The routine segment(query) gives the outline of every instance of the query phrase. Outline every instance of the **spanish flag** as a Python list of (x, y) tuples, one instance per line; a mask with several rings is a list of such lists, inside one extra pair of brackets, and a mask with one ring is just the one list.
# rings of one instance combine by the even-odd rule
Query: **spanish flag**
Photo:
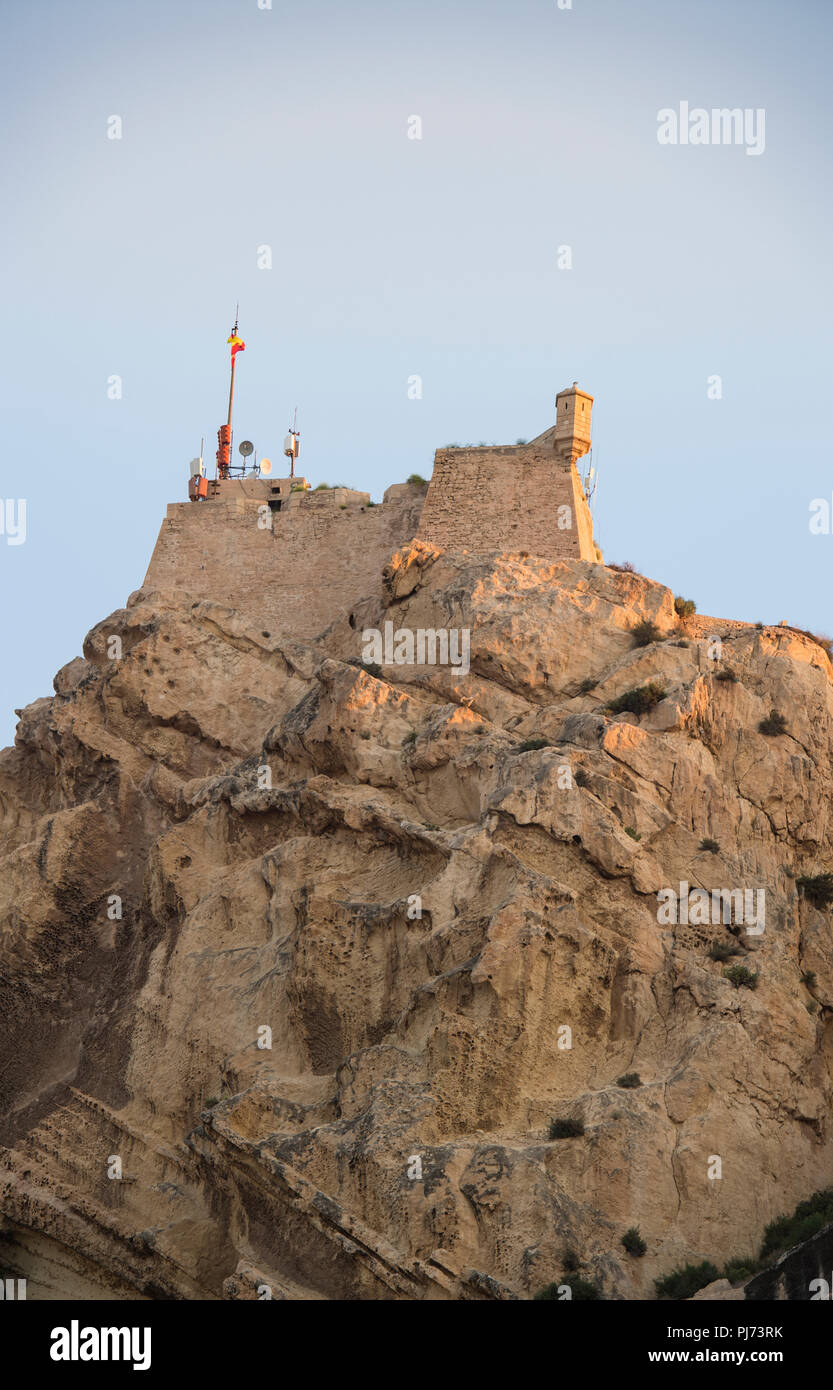
[(233, 359), (238, 351), (245, 350), (245, 343), (235, 332), (226, 340), (231, 346), (231, 358)]

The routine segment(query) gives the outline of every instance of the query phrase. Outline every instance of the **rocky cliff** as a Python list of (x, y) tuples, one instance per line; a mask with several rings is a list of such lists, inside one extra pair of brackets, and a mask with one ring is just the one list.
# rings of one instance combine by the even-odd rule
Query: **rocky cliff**
[[(652, 1298), (654, 1278), (687, 1261), (723, 1261), (756, 1248), (765, 1224), (829, 1181), (833, 1159), (833, 946), (829, 915), (796, 886), (831, 865), (832, 666), (820, 644), (794, 631), (678, 616), (666, 587), (595, 563), (444, 554), (418, 542), (396, 553), (371, 594), (319, 637), (303, 644), (215, 602), (142, 592), (90, 633), (80, 657), (56, 676), (55, 695), (23, 710), (15, 747), (0, 756), (3, 871), (0, 880), (0, 1266), (28, 1275), (31, 1297), (258, 1298), (463, 1299), (524, 1299), (563, 1275), (568, 1251), (608, 1298)], [(471, 669), (360, 666), (362, 629), (471, 629)], [(765, 926), (658, 920), (658, 894), (679, 887), (765, 892)], [(654, 683), (646, 713), (612, 713), (617, 696)], [(620, 1244), (626, 1229), (638, 1226), (648, 1253), (635, 1259)], [(773, 708), (786, 716), (784, 733), (758, 731)], [(634, 645), (639, 621), (655, 623), (657, 640)], [(754, 989), (726, 978), (732, 964), (745, 966)], [(553, 1119), (574, 1137), (549, 1138)]]

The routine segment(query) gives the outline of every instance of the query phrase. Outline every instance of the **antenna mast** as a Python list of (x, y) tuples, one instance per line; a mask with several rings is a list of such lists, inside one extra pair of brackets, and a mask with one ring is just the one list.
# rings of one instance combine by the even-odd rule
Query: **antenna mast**
[(290, 478), (294, 479), (295, 474), (294, 472), (295, 464), (299, 451), (299, 433), (297, 429), (297, 406), (295, 406), (293, 424), (286, 437), (284, 443), (284, 454), (290, 458)]

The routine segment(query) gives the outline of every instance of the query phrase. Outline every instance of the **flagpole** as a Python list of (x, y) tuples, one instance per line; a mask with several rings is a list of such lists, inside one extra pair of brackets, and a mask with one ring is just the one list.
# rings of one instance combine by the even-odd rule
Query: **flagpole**
[[(231, 371), (228, 414), (228, 426), (230, 432), (232, 421), (233, 397), (236, 361), (237, 352), (232, 351), (231, 358)], [(238, 331), (239, 304), (236, 310), (235, 321), (232, 336), (236, 338)]]
[(219, 478), (223, 480), (229, 478), (231, 467), (232, 424), (236, 358), (238, 347), (237, 341), (239, 308), (239, 303), (236, 307), (234, 328), (228, 342), (231, 342), (230, 383), (227, 424), (218, 430), (218, 442), (219, 446), (217, 454), (218, 472)]

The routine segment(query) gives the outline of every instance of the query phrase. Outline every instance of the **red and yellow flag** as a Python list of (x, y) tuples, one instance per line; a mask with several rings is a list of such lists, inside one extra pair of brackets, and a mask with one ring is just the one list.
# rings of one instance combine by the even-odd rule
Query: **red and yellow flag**
[(231, 358), (233, 359), (238, 351), (245, 350), (245, 343), (235, 332), (226, 340), (231, 346)]

